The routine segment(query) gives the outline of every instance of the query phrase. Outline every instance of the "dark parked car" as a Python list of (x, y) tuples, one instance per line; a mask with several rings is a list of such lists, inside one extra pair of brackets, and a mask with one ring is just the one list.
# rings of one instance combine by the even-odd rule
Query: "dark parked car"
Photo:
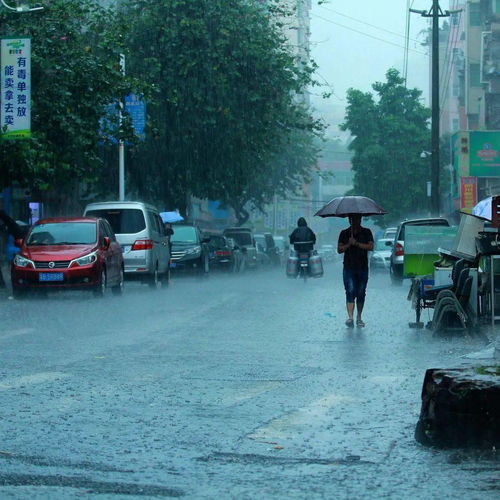
[(443, 218), (424, 218), (422, 219), (418, 219), (406, 220), (400, 223), (397, 229), (395, 239), (392, 248), (390, 259), (390, 274), (392, 283), (397, 284), (402, 284), (403, 280), (404, 247), (405, 233), (406, 226), (448, 226), (450, 225), (447, 219)]
[(245, 267), (250, 268), (255, 268), (258, 264), (258, 258), (255, 239), (254, 239), (252, 230), (250, 228), (236, 227), (224, 229), (224, 236), (232, 238), (243, 253), (245, 261)]
[(108, 222), (103, 219), (82, 217), (80, 218), (56, 218), (40, 220), (31, 229), (24, 240), (17, 240), (20, 250), (12, 262), (11, 275), (14, 297), (20, 297), (29, 291), (55, 289), (81, 289), (92, 290), (97, 295), (102, 296), (109, 287), (116, 294), (121, 294), (123, 290), (124, 274), (124, 262), (121, 248)]
[(173, 224), (174, 233), (170, 240), (172, 245), (171, 266), (172, 270), (176, 271), (183, 270), (192, 271), (202, 276), (208, 275), (210, 268), (210, 250), (208, 244), (210, 238), (203, 236), (199, 228), (195, 225), (181, 224)]
[(213, 264), (219, 268), (231, 272), (240, 272), (244, 266), (243, 254), (239, 248), (231, 238), (227, 238), (221, 235), (210, 235), (210, 239), (209, 246)]

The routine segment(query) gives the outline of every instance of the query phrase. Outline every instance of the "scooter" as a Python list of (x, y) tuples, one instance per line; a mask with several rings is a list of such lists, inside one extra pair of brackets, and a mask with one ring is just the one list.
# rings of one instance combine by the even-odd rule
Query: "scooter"
[(311, 253), (309, 252), (300, 252), (299, 254), (298, 252), (299, 268), (299, 277), (303, 279), (305, 283), (306, 282), (310, 274), (309, 263), (309, 261)]

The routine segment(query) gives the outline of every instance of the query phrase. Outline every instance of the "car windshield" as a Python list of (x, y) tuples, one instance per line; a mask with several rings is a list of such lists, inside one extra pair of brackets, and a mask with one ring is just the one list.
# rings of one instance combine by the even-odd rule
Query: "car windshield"
[(171, 242), (182, 243), (197, 243), (197, 237), (195, 228), (191, 226), (173, 226), (174, 233), (171, 238)]
[(26, 244), (30, 246), (75, 245), (88, 245), (93, 244), (97, 241), (96, 223), (92, 222), (61, 222), (59, 223), (53, 223), (41, 224), (34, 226), (29, 236)]
[(134, 234), (144, 230), (146, 226), (144, 215), (140, 209), (96, 209), (87, 211), (86, 215), (104, 218), (109, 222), (115, 234)]
[(222, 248), (226, 246), (226, 241), (223, 237), (219, 236), (210, 236), (210, 246), (213, 248)]
[(401, 228), (400, 233), (398, 239), (404, 241), (405, 237), (405, 230), (407, 226), (449, 226), (449, 224), (447, 220), (431, 220), (427, 221), (423, 220), (425, 221), (411, 222), (413, 223), (404, 224)]
[(238, 245), (243, 246), (247, 246), (252, 245), (252, 238), (250, 233), (246, 232), (234, 232), (228, 233), (228, 237), (229, 236), (235, 240)]

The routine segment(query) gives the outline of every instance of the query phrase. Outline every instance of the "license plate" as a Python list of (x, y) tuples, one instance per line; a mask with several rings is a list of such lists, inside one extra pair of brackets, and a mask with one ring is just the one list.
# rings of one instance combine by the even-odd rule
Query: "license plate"
[(175, 262), (171, 262), (170, 265), (171, 268), (175, 268), (177, 264)]
[(63, 281), (64, 279), (64, 275), (65, 274), (57, 272), (59, 273), (40, 273), (39, 276), (39, 281), (41, 282), (45, 282), (52, 281), (50, 282), (59, 281)]

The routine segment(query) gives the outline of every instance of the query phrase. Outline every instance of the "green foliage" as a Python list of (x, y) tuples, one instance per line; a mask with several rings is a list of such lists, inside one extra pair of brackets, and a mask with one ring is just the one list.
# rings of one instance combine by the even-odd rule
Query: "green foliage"
[(285, 48), (282, 31), (275, 23), (274, 13), (280, 4), (272, 2), (272, 11), (245, 0), (170, 0), (162, 2), (155, 0), (129, 0), (123, 10), (124, 17), (132, 22), (129, 40), (128, 71), (138, 78), (147, 78), (152, 87), (148, 95), (149, 129), (146, 142), (138, 147), (130, 159), (129, 168), (131, 179), (138, 193), (169, 208), (183, 208), (189, 195), (220, 200), (223, 204), (232, 206), (241, 214), (245, 204), (251, 202), (259, 206), (276, 191), (296, 188), (307, 176), (316, 158), (311, 136), (320, 132), (321, 126), (296, 99), (311, 79), (312, 68), (296, 61), (292, 53)]
[(43, 2), (44, 11), (21, 15), (1, 9), (0, 22), (2, 32), (22, 36), (29, 36), (32, 40), (32, 140), (0, 142), (0, 186), (7, 186), (15, 181), (39, 191), (55, 189), (62, 193), (77, 180), (92, 180), (102, 165), (99, 155), (99, 121), (104, 112), (102, 108), (130, 91), (130, 86), (120, 73), (119, 54), (122, 49), (123, 27), (118, 25), (110, 11), (104, 9), (91, 0), (48, 0)]
[(377, 97), (370, 93), (365, 93), (351, 88), (347, 95), (348, 104), (342, 130), (349, 130), (354, 137), (350, 147), (354, 154), (352, 161), (354, 173), (354, 194), (368, 196), (382, 205), (389, 212), (382, 223), (389, 224), (400, 221), (404, 216), (421, 214), (427, 212), (429, 200), (426, 196), (426, 183), (430, 178), (430, 170), (429, 159), (423, 159), (419, 157), (423, 150), (429, 150), (430, 135), (429, 126), (430, 111), (421, 102), (421, 90), (406, 88), (397, 70), (391, 68), (386, 74), (386, 82), (378, 82), (372, 85)]

